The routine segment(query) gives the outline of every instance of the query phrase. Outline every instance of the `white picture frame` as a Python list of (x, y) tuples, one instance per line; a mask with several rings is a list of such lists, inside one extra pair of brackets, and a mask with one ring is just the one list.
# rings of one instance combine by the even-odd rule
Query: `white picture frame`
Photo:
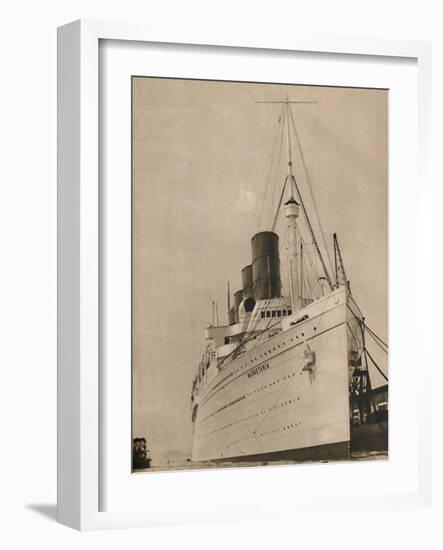
[[(232, 48), (231, 53), (249, 48), (287, 52), (296, 51), (337, 55), (372, 56), (415, 59), (418, 66), (419, 99), (418, 104), (419, 122), (418, 126), (420, 195), (420, 217), (429, 221), (431, 217), (429, 196), (431, 187), (429, 168), (431, 113), (430, 105), (431, 47), (428, 42), (419, 42), (305, 35), (276, 38), (254, 37), (252, 31), (240, 37), (221, 31), (219, 36), (187, 36), (185, 32), (173, 31), (168, 35), (143, 25), (96, 21), (78, 21), (59, 28), (58, 34), (58, 363), (58, 522), (77, 529), (84, 530), (196, 522), (195, 511), (159, 505), (158, 510), (130, 507), (123, 503), (121, 508), (103, 511), (100, 504), (100, 485), (102, 478), (100, 457), (101, 425), (103, 410), (100, 404), (101, 386), (100, 341), (100, 233), (99, 214), (101, 206), (99, 188), (99, 44), (101, 40), (210, 46)], [(416, 490), (371, 497), (358, 495), (342, 498), (334, 505), (345, 513), (358, 504), (359, 508), (369, 510), (431, 507), (432, 489), (431, 444), (431, 403), (424, 391), (424, 384), (431, 385), (431, 361), (423, 361), (421, 384), (417, 385), (419, 440), (418, 473)], [(198, 521), (211, 521), (262, 518), (266, 494), (260, 502), (252, 502), (249, 510), (242, 513), (234, 506), (230, 513), (213, 509), (199, 515)], [(290, 503), (308, 513), (322, 507), (321, 497), (294, 503), (282, 497), (276, 513), (284, 518), (284, 508)], [(425, 247), (419, 254), (422, 265), (428, 263), (430, 250)], [(164, 476), (164, 482), (171, 488), (177, 478)], [(205, 472), (199, 483), (207, 482), (215, 472)], [(429, 237), (430, 226), (425, 224), (422, 229)]]

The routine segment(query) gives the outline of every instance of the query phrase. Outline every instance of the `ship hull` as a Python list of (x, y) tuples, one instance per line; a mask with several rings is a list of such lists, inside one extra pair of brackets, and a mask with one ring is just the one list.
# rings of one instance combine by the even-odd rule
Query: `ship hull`
[[(292, 326), (288, 323), (287, 328), (231, 361), (200, 391), (194, 419), (193, 460), (199, 461), (212, 460), (247, 461), (348, 459), (349, 455), (350, 429), (349, 402), (349, 372), (348, 360), (351, 341), (349, 331), (350, 315), (346, 290), (341, 288), (298, 313), (307, 319)], [(315, 353), (315, 362), (306, 368), (306, 351)]]
[(350, 457), (350, 446), (348, 441), (344, 442), (296, 449), (292, 449), (234, 457), (223, 459), (215, 459), (212, 461), (222, 463), (226, 460), (233, 463), (258, 462), (262, 463), (283, 462), (327, 461), (336, 460), (348, 460)]

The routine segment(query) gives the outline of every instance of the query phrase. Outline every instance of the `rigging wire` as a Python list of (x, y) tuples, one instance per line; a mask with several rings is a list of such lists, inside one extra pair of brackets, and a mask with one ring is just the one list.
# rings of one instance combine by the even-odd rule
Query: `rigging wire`
[[(314, 263), (313, 264), (312, 258), (310, 253), (307, 253), (308, 259), (309, 262), (311, 267), (312, 273), (315, 279), (318, 280), (320, 276), (319, 272), (317, 268)], [(308, 250), (307, 244), (306, 243), (304, 239), (300, 233), (301, 242), (302, 242), (304, 247)]]
[[(389, 382), (388, 378), (383, 372), (369, 352), (366, 345), (363, 340), (365, 358), (369, 357), (371, 361), (376, 368), (386, 381)], [(364, 320), (358, 317), (354, 312), (348, 305), (348, 309), (352, 314), (355, 319), (359, 324), (363, 333), (364, 328), (368, 329), (367, 325), (366, 325)], [(389, 353), (385, 350), (382, 350), (386, 353)], [(369, 332), (371, 333), (376, 334), (371, 331)], [(353, 300), (354, 302), (355, 304), (355, 300)]]
[(369, 335), (371, 336), (373, 340), (380, 348), (384, 353), (388, 354), (388, 350), (384, 348), (376, 338), (368, 331)]
[(280, 196), (276, 212), (274, 216), (273, 222), (272, 224), (271, 231), (275, 231), (275, 226), (277, 222), (278, 217), (280, 210), (284, 195), (288, 178), (286, 178)]
[[(320, 275), (317, 268), (314, 263), (313, 264), (312, 258), (310, 253), (308, 253), (304, 256), (307, 256), (311, 269), (313, 277), (315, 281), (317, 284), (320, 278)], [(307, 248), (306, 244), (302, 236), (300, 234), (301, 241), (303, 244), (305, 248)], [(314, 287), (315, 286), (311, 287), (311, 292)]]
[(304, 264), (304, 266), (306, 277), (305, 276), (307, 298), (308, 298), (312, 300), (313, 298), (312, 287), (310, 283), (311, 283), (309, 275), (308, 265), (307, 262), (306, 257), (307, 255), (309, 260), (309, 254), (310, 253), (306, 252), (303, 257), (303, 261), (302, 268)]
[(365, 354), (369, 357), (371, 361), (374, 365), (378, 371), (383, 377), (386, 381), (389, 381), (388, 378), (383, 372), (377, 364), (365, 346)]
[[(262, 318), (257, 316), (253, 325), (251, 332), (255, 332), (256, 329)], [(270, 301), (271, 299), (269, 298), (267, 299), (266, 299), (265, 303), (262, 309), (263, 309), (264, 312), (266, 312), (268, 307), (269, 307)]]
[(368, 327), (368, 326), (363, 320), (363, 323), (365, 327), (373, 338), (377, 340), (382, 344), (388, 349), (389, 349), (389, 347), (374, 331)]
[(246, 334), (250, 320), (252, 312), (246, 312), (245, 318), (242, 325), (242, 329), (243, 337), (241, 337), (241, 341), (244, 337), (244, 334)]
[[(226, 359), (232, 355), (234, 356), (238, 353), (240, 353), (243, 346), (250, 341), (257, 337), (257, 334), (255, 334), (257, 326), (262, 318), (257, 318), (253, 326), (249, 332), (249, 336), (248, 338), (246, 330), (248, 327), (243, 324), (242, 330), (243, 334), (239, 340), (237, 345), (235, 349), (222, 360), (217, 366), (219, 367), (224, 361)], [(268, 329), (271, 322), (273, 318), (269, 318), (269, 320), (266, 327), (260, 331), (259, 337), (263, 335)], [(263, 310), (267, 311), (271, 301), (271, 299), (267, 299), (264, 306)], [(246, 325), (249, 325), (251, 314), (249, 314), (246, 319)]]
[(221, 360), (217, 367), (220, 367), (225, 361), (236, 353), (242, 346), (258, 336), (262, 336), (265, 333), (281, 323), (281, 321), (280, 320), (273, 324), (269, 326), (270, 321), (271, 322), (272, 318), (270, 318), (269, 321), (268, 326), (264, 329), (257, 331), (260, 334), (253, 334), (247, 338), (242, 342), (232, 351)]
[(332, 290), (333, 286), (331, 280), (327, 267), (325, 263), (315, 236), (310, 220), (308, 216), (307, 211), (296, 180), (293, 176), (293, 181), (297, 192), (305, 219), (312, 237), (313, 243), (315, 247), (323, 269), (326, 279), (331, 290)]
[(305, 176), (306, 181), (308, 185), (309, 190), (314, 209), (317, 219), (323, 241), (323, 245), (326, 252), (327, 257), (329, 264), (329, 268), (332, 272), (332, 264), (328, 246), (327, 247), (327, 243), (324, 230), (321, 221), (315, 197), (308, 172), (301, 144), (298, 133), (293, 116), (292, 111), (288, 108), (289, 112), (290, 118), (296, 139), (297, 143), (298, 150), (300, 155), (301, 162)]
[[(366, 324), (365, 320), (357, 316), (353, 310), (348, 306), (348, 308), (354, 317), (360, 324), (363, 327), (367, 330), (373, 338), (374, 339), (376, 339), (388, 349), (389, 349), (389, 346)], [(351, 297), (352, 300), (355, 305), (360, 312), (360, 309), (357, 304), (355, 300)]]
[[(265, 194), (260, 215), (259, 220), (257, 231), (260, 231), (263, 221), (264, 212), (268, 197), (274, 167), (274, 163), (278, 168), (282, 152), (282, 145), (284, 132), (283, 131), (284, 126), (283, 121), (284, 108), (282, 106), (279, 118), (279, 126), (273, 148), (270, 167), (266, 181)], [(277, 155), (278, 158), (276, 165), (275, 162)]]

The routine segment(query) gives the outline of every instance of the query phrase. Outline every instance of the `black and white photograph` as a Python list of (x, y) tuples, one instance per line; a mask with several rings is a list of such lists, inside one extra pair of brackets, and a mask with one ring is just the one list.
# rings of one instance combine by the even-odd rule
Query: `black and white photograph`
[(132, 465), (134, 472), (340, 461), (388, 459), (388, 89), (376, 89), (177, 79), (134, 76), (132, 80), (132, 342), (133, 430)]

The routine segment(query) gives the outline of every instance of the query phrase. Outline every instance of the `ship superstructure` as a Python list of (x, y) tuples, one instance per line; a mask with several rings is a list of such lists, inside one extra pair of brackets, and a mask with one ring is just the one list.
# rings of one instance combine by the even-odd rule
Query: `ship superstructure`
[[(282, 103), (281, 129), (286, 131), (287, 170), (272, 227), (253, 236), (251, 240), (251, 260), (242, 270), (242, 288), (234, 293), (234, 302), (228, 311), (228, 324), (207, 327), (205, 334), (207, 345), (192, 385), (191, 404), (194, 429), (192, 459), (197, 461), (216, 460), (262, 460), (349, 459), (353, 430), (369, 423), (374, 413), (370, 396), (371, 392), (365, 348), (365, 321), (351, 293), (336, 235), (334, 235), (335, 276), (330, 276), (295, 177), (292, 156), (291, 129), (293, 121), (290, 105), (300, 101), (289, 101), (287, 97)], [(287, 238), (284, 261), (287, 275), (287, 288), (283, 293), (281, 272), (280, 239), (275, 230), (276, 220), (281, 213), (285, 217)]]

